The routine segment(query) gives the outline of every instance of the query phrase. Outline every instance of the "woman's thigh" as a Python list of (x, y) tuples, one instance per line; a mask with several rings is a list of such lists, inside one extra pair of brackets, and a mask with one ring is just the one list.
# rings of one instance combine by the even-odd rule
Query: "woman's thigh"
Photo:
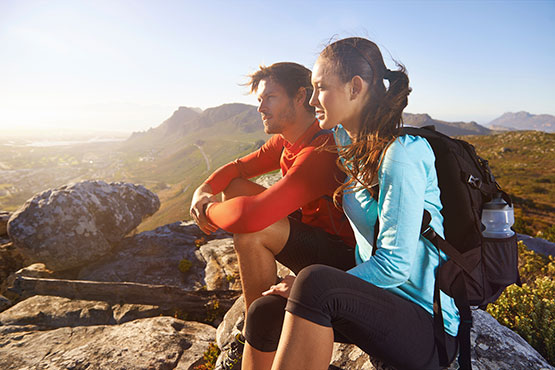
[[(354, 343), (367, 353), (377, 357), (401, 369), (439, 369), (437, 351), (434, 339), (433, 320), (432, 316), (418, 305), (356, 277), (334, 268), (322, 265), (312, 265), (301, 271), (295, 282), (286, 307), (287, 311), (321, 325), (333, 327), (337, 341)], [(448, 354), (454, 357), (456, 350), (456, 338), (447, 335)]]

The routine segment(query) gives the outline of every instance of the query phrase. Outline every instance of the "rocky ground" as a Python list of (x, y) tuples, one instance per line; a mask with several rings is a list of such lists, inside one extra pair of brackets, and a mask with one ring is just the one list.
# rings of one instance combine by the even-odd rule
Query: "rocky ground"
[[(175, 369), (192, 370), (203, 361), (202, 357), (210, 343), (216, 342), (221, 348), (227, 346), (235, 333), (241, 329), (244, 315), (237, 264), (231, 236), (221, 231), (208, 238), (193, 224), (178, 222), (135, 235), (131, 232), (144, 218), (155, 212), (159, 205), (157, 197), (144, 188), (130, 184), (94, 182), (88, 181), (37, 195), (14, 214), (0, 213), (0, 278), (1, 284), (0, 311), (0, 369)], [(475, 322), (471, 337), (474, 369), (553, 369), (550, 365), (518, 335), (501, 325), (484, 311), (478, 310), (473, 312)], [(355, 346), (336, 344), (330, 369), (392, 369), (385, 364), (370, 358)], [(288, 274), (287, 269), (280, 267), (280, 275)]]

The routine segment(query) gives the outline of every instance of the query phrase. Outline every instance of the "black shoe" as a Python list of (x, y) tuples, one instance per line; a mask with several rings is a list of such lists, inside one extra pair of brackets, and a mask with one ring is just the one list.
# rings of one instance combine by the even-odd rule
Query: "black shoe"
[(240, 333), (235, 336), (234, 341), (230, 345), (228, 349), (223, 351), (222, 356), (222, 360), (218, 367), (216, 366), (215, 370), (240, 370), (241, 368), (242, 359), (245, 341), (245, 339), (241, 333)]

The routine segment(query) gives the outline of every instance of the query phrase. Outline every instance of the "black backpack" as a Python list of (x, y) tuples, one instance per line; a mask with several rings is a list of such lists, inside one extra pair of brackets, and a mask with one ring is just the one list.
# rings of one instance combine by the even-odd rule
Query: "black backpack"
[(450, 258), (447, 262), (441, 263), (436, 276), (434, 295), (434, 324), (435, 338), (438, 345), (440, 364), (445, 367), (449, 366), (445, 344), (445, 336), (439, 290), (453, 297), (460, 314), (460, 323), (458, 335), (459, 347), (459, 365), (462, 370), (471, 369), (470, 352), (470, 330), (472, 326), (472, 318), (470, 306), (479, 306), (483, 308), (489, 303), (494, 302), (508, 285), (515, 283), (520, 284), (518, 269), (518, 252), (516, 234), (509, 238), (497, 239), (485, 238), (482, 234), (483, 229), (481, 219), (483, 205), (499, 194), (511, 206), (511, 198), (500, 188), (491, 172), (487, 161), (477, 155), (473, 146), (465, 141), (452, 138), (436, 131), (432, 125), (420, 128), (403, 127), (400, 133), (426, 138), (435, 154), (435, 164), (440, 191), (445, 239), (437, 235), (429, 225), (431, 218), (429, 213), (425, 210), (422, 225), (422, 235)]

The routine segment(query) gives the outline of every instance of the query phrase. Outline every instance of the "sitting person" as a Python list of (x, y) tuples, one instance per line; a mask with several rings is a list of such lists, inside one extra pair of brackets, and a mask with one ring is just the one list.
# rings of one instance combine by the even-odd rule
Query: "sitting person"
[[(257, 93), (260, 112), (266, 133), (274, 135), (258, 150), (218, 169), (195, 191), (190, 209), (192, 217), (202, 230), (207, 234), (221, 228), (234, 234), (234, 244), (238, 259), (242, 288), (247, 309), (255, 299), (277, 281), (276, 260), (297, 273), (303, 268), (312, 264), (325, 264), (344, 270), (350, 269), (355, 265), (353, 232), (342, 210), (334, 206), (331, 196), (346, 176), (336, 166), (337, 154), (332, 150), (334, 144), (332, 132), (321, 130), (314, 116), (314, 108), (308, 104), (312, 91), (310, 70), (296, 63), (277, 63), (267, 67), (262, 67), (250, 77), (251, 92)], [(244, 338), (240, 334), (224, 354), (220, 369), (240, 369)], [(247, 179), (249, 179), (281, 168), (282, 178), (268, 189)], [(224, 201), (219, 203), (214, 195), (223, 193)]]
[[(312, 80), (314, 91), (310, 102), (316, 109), (316, 115), (323, 129), (334, 129), (342, 168), (349, 178), (336, 191), (343, 196), (343, 207), (355, 233), (357, 266), (345, 272), (329, 266), (315, 265), (304, 268), (296, 278), (290, 277), (272, 287), (250, 306), (245, 334), (247, 340), (243, 360), (243, 370), (289, 370), (328, 369), (335, 341), (355, 344), (365, 352), (400, 369), (440, 369), (439, 354), (434, 336), (433, 299), (435, 273), (441, 260), (447, 258), (420, 234), (424, 209), (432, 215), (430, 226), (443, 237), (443, 217), (433, 151), (425, 138), (400, 134), (402, 115), (410, 91), (408, 77), (403, 69), (392, 71), (385, 66), (381, 53), (373, 42), (362, 38), (347, 38), (331, 44), (322, 51), (315, 65)], [(452, 298), (441, 292), (442, 310), (446, 334), (446, 349), (450, 361), (456, 356), (459, 314)], [(273, 320), (268, 319), (267, 311), (274, 312)]]

